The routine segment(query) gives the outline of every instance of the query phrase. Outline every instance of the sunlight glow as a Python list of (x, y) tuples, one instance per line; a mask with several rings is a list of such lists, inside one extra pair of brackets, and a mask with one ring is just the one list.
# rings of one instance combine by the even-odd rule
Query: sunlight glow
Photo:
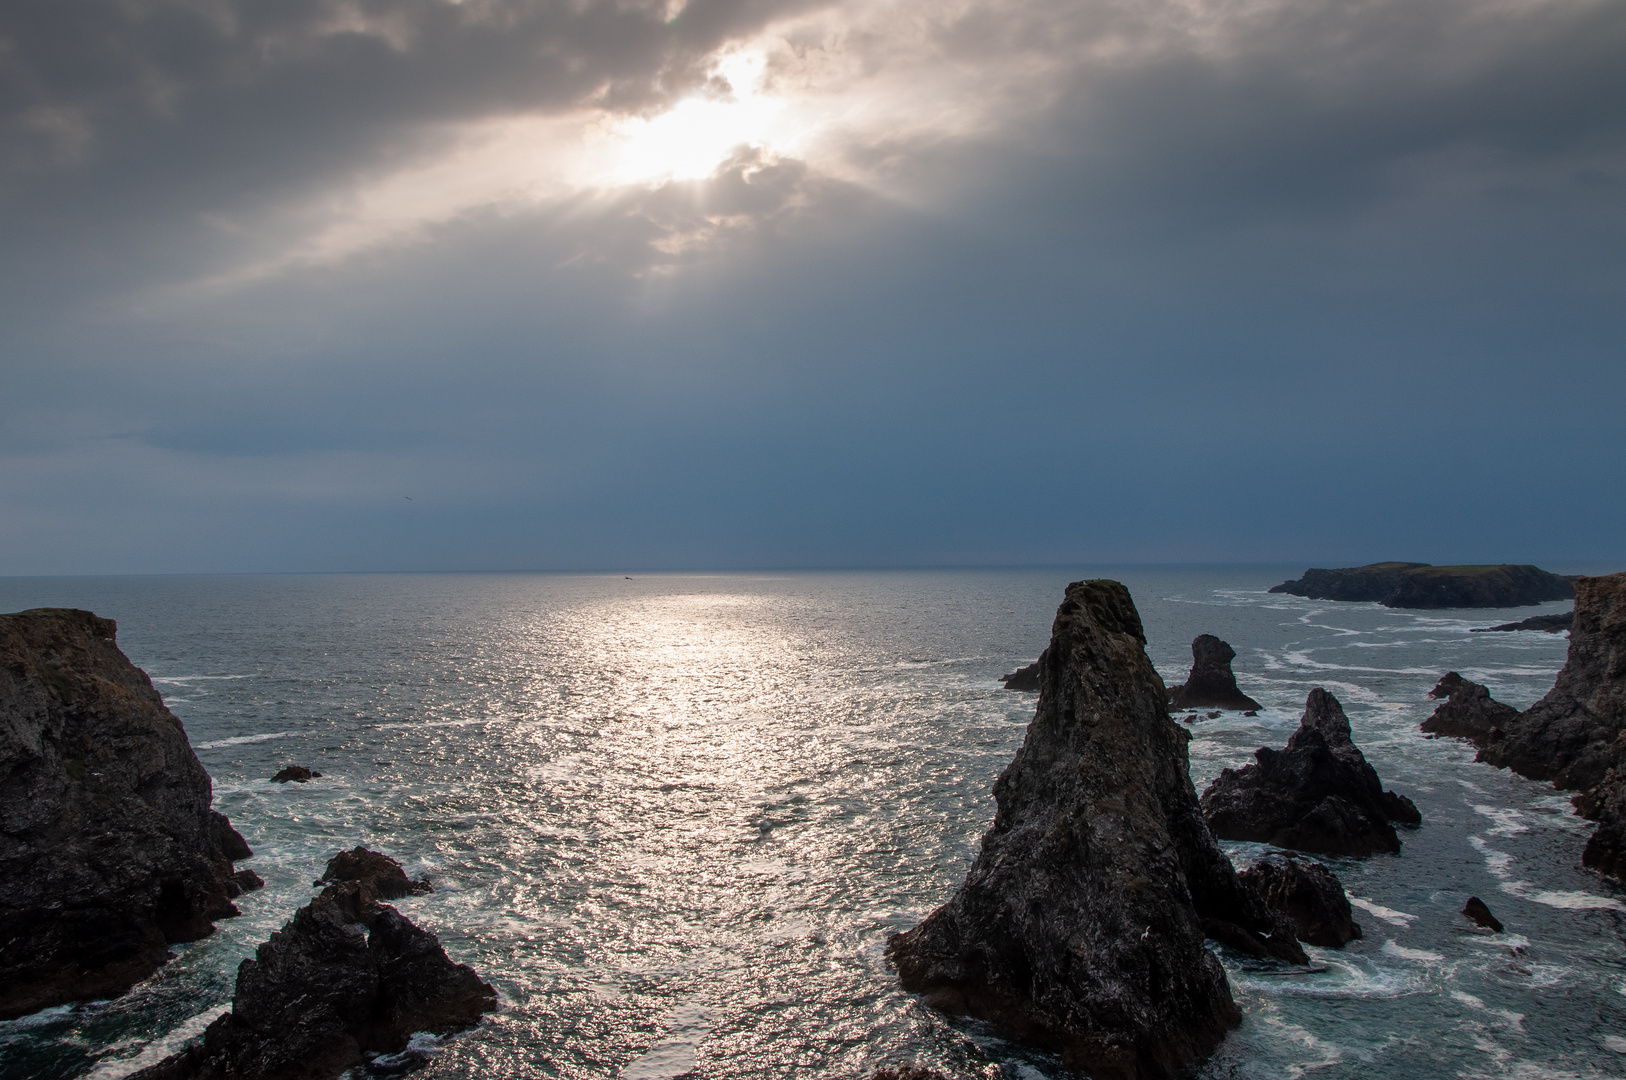
[(788, 132), (779, 129), (785, 103), (762, 92), (762, 78), (767, 59), (761, 52), (736, 52), (723, 58), (712, 73), (730, 86), (727, 97), (693, 97), (684, 99), (665, 112), (649, 119), (635, 118), (603, 123), (591, 135), (594, 182), (615, 185), (697, 179), (710, 176), (733, 152), (741, 148), (764, 149), (774, 152), (785, 149)]

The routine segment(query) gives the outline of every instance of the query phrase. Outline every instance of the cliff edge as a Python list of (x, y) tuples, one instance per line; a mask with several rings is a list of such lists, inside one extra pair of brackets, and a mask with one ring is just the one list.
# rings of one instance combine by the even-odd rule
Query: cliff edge
[(214, 920), (238, 914), (230, 899), (258, 880), (249, 872), (234, 880), (232, 862), (252, 852), (223, 815), (211, 810), (212, 786), (178, 719), (167, 709), (148, 678), (115, 646), (116, 624), (88, 612), (65, 609), (38, 609), (0, 616), (0, 847), (0, 1018), (16, 1017), (51, 1005), (119, 994), (166, 962), (169, 945), (211, 934)]

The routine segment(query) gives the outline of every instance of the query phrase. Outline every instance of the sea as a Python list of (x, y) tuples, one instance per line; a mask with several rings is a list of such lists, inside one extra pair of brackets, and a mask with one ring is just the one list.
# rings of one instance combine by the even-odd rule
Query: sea
[[(1469, 744), (1419, 734), (1438, 677), (1454, 669), (1521, 709), (1544, 695), (1566, 658), (1566, 634), (1469, 632), (1568, 604), (1506, 610), (1401, 611), (1268, 593), (1303, 566), (1098, 566), (1059, 569), (785, 573), (218, 576), (0, 579), (0, 610), (76, 606), (118, 620), (120, 647), (153, 678), (213, 778), (215, 801), (252, 845), (265, 888), (237, 900), (241, 910), (125, 996), (0, 1022), (0, 1078), (120, 1078), (178, 1049), (228, 1007), (238, 964), (308, 900), (329, 856), (359, 844), (389, 853), (436, 890), (396, 905), (500, 991), (500, 1009), (473, 1030), (368, 1065), (372, 1077), (419, 1065), (426, 1078), (867, 1078), (879, 1067), (909, 1062), (963, 1078), (1065, 1078), (1058, 1060), (980, 1023), (938, 1015), (901, 990), (883, 952), (888, 935), (912, 927), (957, 889), (995, 812), (990, 786), (1021, 744), (1037, 695), (1004, 690), (999, 677), (1038, 656), (1068, 581), (1111, 576), (1130, 587), (1165, 682), (1184, 681), (1194, 636), (1212, 632), (1234, 645), (1238, 682), (1264, 709), (1190, 722), (1191, 779), (1197, 788), (1292, 734), (1310, 689), (1324, 686), (1343, 703), (1359, 745), (1387, 785), (1417, 802), (1423, 818), (1396, 856), (1327, 860), (1346, 887), (1365, 935), (1341, 950), (1312, 948), (1308, 970), (1266, 967), (1216, 946), (1245, 1019), (1199, 1074), (1203, 1078), (1583, 1078), (1626, 1076), (1626, 894), (1579, 865), (1591, 825), (1573, 814), (1568, 794), (1477, 763)], [(1493, 935), (1460, 914), (1468, 896), (1480, 896), (1507, 928)], [(289, 763), (316, 768), (320, 780), (282, 785), (268, 779)], [(1225, 844), (1239, 868), (1267, 850), (1258, 844)]]

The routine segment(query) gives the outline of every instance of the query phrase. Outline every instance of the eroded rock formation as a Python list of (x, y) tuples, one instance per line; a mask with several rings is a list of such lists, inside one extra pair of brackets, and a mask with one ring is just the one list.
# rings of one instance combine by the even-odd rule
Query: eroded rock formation
[(1221, 966), (1203, 942), (1205, 934), (1246, 941), (1252, 949), (1302, 963), (1304, 955), (1284, 917), (1243, 884), (1204, 826), (1189, 776), (1185, 732), (1166, 715), (1166, 689), (1146, 655), (1143, 627), (1127, 589), (1112, 580), (1070, 584), (1055, 619), (1036, 712), (1020, 751), (994, 784), (997, 814), (973, 866), (956, 895), (915, 929), (892, 938), (887, 948), (905, 987), (938, 1009), (987, 1019), (1017, 1036), (1055, 1049), (1069, 1066), (1101, 1079), (1180, 1076), (1211, 1052), (1240, 1017)]
[[(135, 1075), (143, 1080), (329, 1080), (362, 1063), (369, 1053), (395, 1054), (403, 1050), (414, 1032), (448, 1034), (471, 1027), (496, 1006), (495, 992), (470, 967), (452, 962), (432, 935), (377, 899), (370, 875), (362, 880), (348, 879), (334, 882), (240, 965), (231, 1011), (211, 1023), (200, 1042)], [(376, 860), (350, 860), (365, 873), (378, 865)]]
[(169, 945), (211, 934), (214, 920), (238, 914), (230, 899), (259, 882), (252, 872), (233, 873), (232, 862), (252, 855), (248, 846), (223, 815), (211, 810), (212, 786), (178, 719), (170, 713), (148, 678), (116, 647), (116, 623), (83, 610), (39, 609), (0, 616), (0, 852), (0, 1018), (18, 1016), (50, 1005), (120, 994), (166, 961)]
[(1524, 606), (1571, 597), (1571, 578), (1552, 574), (1531, 565), (1470, 565), (1434, 566), (1424, 563), (1386, 562), (1337, 569), (1311, 568), (1301, 578), (1285, 582), (1268, 590), (1315, 599), (1374, 602), (1393, 608), (1423, 609)]
[(321, 778), (322, 774), (307, 767), (298, 765), (290, 765), (280, 770), (271, 778), (273, 782), (285, 784), (291, 782), (306, 783), (313, 779)]
[(1400, 841), (1391, 822), (1418, 824), (1421, 816), (1409, 799), (1384, 790), (1376, 773), (1352, 741), (1349, 723), (1337, 699), (1323, 688), (1311, 690), (1300, 726), (1282, 751), (1261, 747), (1255, 752), (1256, 762), (1239, 770), (1225, 769), (1201, 797), (1202, 812), (1213, 835), (1225, 839), (1259, 841), (1281, 847), (1325, 854), (1358, 856), (1400, 850)]
[(1237, 711), (1258, 710), (1262, 706), (1239, 690), (1231, 666), (1236, 653), (1228, 643), (1212, 635), (1202, 634), (1192, 641), (1193, 664), (1186, 683), (1171, 690), (1170, 706), (1178, 710), (1214, 708)]
[(1433, 735), (1468, 739), (1482, 748), (1500, 735), (1506, 725), (1519, 715), (1517, 709), (1493, 699), (1486, 687), (1463, 678), (1455, 672), (1448, 672), (1430, 693), (1429, 697), (1446, 699), (1429, 718), (1421, 723), (1420, 730)]
[(1500, 934), (1504, 929), (1503, 925), (1491, 912), (1486, 904), (1476, 896), (1471, 896), (1466, 903), (1462, 914), (1477, 925)]
[(390, 899), (430, 893), (434, 890), (427, 880), (413, 881), (409, 879), (400, 863), (389, 856), (358, 846), (352, 850), (338, 853), (331, 858), (322, 877), (315, 883), (319, 886), (333, 882), (356, 881), (371, 893), (374, 899)]
[(1021, 691), (1037, 692), (1040, 688), (1045, 657), (1043, 652), (1037, 661), (1001, 677), (1005, 689)]
[(1353, 921), (1351, 905), (1338, 878), (1321, 864), (1287, 855), (1271, 855), (1260, 860), (1239, 875), (1242, 881), (1257, 890), (1268, 903), (1291, 919), (1297, 937), (1308, 944), (1336, 948), (1362, 936), (1361, 926)]

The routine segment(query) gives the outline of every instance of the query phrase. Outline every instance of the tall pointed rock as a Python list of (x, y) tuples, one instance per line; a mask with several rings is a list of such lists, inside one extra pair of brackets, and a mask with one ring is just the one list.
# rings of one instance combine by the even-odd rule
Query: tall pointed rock
[(1167, 716), (1167, 691), (1146, 654), (1143, 625), (1124, 585), (1098, 579), (1071, 584), (1056, 615), (1037, 710), (1021, 750), (994, 785), (997, 816), (959, 893), (916, 928), (891, 939), (888, 950), (905, 987), (943, 1011), (980, 1017), (1060, 1053), (1065, 1063), (1100, 1080), (1158, 1078), (1183, 1074), (1212, 1052), (1240, 1017), (1221, 965), (1204, 944), (1205, 933), (1254, 952), (1301, 960), (1304, 956), (1283, 919), (1242, 883), (1204, 825), (1188, 770), (1186, 733)]

